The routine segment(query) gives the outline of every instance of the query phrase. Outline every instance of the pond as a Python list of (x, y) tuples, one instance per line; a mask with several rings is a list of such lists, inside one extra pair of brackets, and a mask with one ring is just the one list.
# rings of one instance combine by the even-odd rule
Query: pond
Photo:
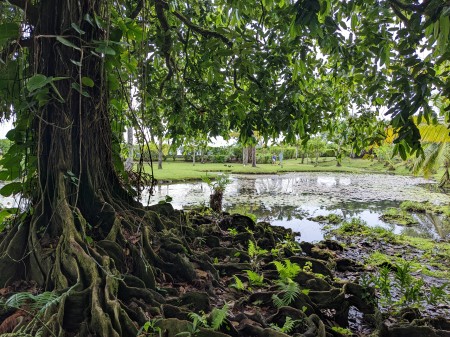
[[(410, 235), (440, 239), (450, 239), (450, 225), (447, 219), (429, 215), (414, 215), (419, 224), (410, 228), (390, 224), (378, 219), (388, 207), (398, 207), (402, 201), (409, 200), (421, 203), (428, 201), (437, 204), (450, 204), (450, 196), (434, 189), (434, 182), (422, 178), (392, 175), (372, 174), (318, 173), (289, 173), (280, 175), (233, 175), (224, 195), (224, 210), (231, 213), (252, 214), (260, 221), (267, 221), (275, 225), (280, 225), (301, 233), (299, 240), (314, 242), (322, 240), (330, 226), (311, 221), (310, 218), (320, 215), (337, 214), (348, 220), (354, 217), (359, 217), (371, 226), (381, 226), (389, 229), (398, 234), (402, 233)], [(150, 201), (150, 205), (165, 199), (166, 195), (170, 196), (174, 207), (180, 209), (196, 206), (208, 203), (211, 191), (207, 184), (200, 182), (158, 185)]]

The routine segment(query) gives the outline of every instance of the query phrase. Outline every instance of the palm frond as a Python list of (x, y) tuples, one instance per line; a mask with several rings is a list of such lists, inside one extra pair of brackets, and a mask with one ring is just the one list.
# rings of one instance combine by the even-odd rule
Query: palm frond
[(449, 130), (446, 125), (440, 124), (434, 125), (422, 124), (417, 125), (420, 132), (422, 141), (424, 142), (437, 143), (449, 143), (450, 139)]

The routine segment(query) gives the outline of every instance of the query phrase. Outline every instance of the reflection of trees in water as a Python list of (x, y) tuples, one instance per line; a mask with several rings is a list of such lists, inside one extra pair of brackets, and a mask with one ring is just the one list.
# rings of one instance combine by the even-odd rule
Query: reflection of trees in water
[(278, 205), (271, 207), (266, 207), (263, 203), (259, 204), (254, 204), (250, 203), (248, 204), (233, 204), (226, 208), (229, 213), (230, 212), (253, 213), (259, 220), (267, 221), (278, 220), (292, 221), (291, 220), (297, 219), (301, 220), (308, 216), (308, 212), (299, 208), (294, 206)]
[(427, 213), (418, 213), (414, 214), (414, 218), (420, 223), (414, 227), (421, 233), (418, 234), (428, 235), (428, 237), (436, 237), (442, 239), (446, 239), (450, 237), (450, 222), (448, 218), (442, 215), (431, 214)]
[(256, 179), (247, 179), (245, 180), (240, 180), (236, 185), (236, 194), (239, 195), (246, 195), (250, 196), (258, 194), (257, 192), (256, 183)]

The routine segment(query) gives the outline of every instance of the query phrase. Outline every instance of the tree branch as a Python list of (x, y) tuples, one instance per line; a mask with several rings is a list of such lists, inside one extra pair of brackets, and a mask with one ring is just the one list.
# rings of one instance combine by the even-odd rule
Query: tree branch
[(424, 13), (425, 10), (431, 1), (432, 0), (425, 0), (420, 4), (406, 4), (404, 3), (400, 0), (389, 0), (390, 3), (403, 10), (414, 11), (420, 13)]
[(26, 15), (26, 19), (33, 25), (37, 23), (38, 17), (38, 8), (32, 5), (30, 0), (0, 0), (0, 4), (2, 2), (8, 2), (12, 5), (16, 6), (24, 11)]
[(144, 0), (140, 0), (137, 5), (136, 7), (131, 14), (130, 18), (132, 19), (136, 19), (136, 18), (139, 14), (143, 7), (144, 2), (142, 1)]
[[(228, 47), (232, 47), (233, 43), (225, 36), (219, 33), (199, 26), (193, 23), (186, 17), (180, 13), (176, 11), (170, 12), (175, 16), (187, 26), (192, 30), (197, 33), (198, 33), (204, 37), (209, 38), (216, 38), (222, 40)], [(168, 3), (162, 0), (157, 0), (157, 2), (161, 3), (166, 11), (169, 9)]]

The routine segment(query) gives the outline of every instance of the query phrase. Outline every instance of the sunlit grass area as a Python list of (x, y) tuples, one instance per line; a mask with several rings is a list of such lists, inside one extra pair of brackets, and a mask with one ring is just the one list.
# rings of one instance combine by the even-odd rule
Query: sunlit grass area
[[(302, 164), (300, 159), (294, 161), (294, 159), (283, 161), (282, 165), (264, 164), (258, 164), (256, 168), (250, 165), (245, 166), (240, 163), (201, 163), (197, 162), (194, 166), (191, 162), (167, 160), (163, 162), (163, 169), (158, 171), (156, 162), (154, 165), (154, 175), (157, 180), (170, 181), (197, 180), (206, 175), (210, 176), (214, 176), (220, 172), (238, 174), (277, 174), (289, 172), (335, 172), (358, 173), (379, 173), (402, 174), (409, 174), (409, 172), (403, 165), (399, 164), (394, 171), (390, 171), (386, 166), (376, 160), (364, 159), (353, 159), (347, 158), (343, 160), (342, 166), (337, 167), (335, 158), (319, 158), (319, 162), (317, 166), (309, 161)], [(146, 163), (145, 171), (150, 173), (150, 166)]]

